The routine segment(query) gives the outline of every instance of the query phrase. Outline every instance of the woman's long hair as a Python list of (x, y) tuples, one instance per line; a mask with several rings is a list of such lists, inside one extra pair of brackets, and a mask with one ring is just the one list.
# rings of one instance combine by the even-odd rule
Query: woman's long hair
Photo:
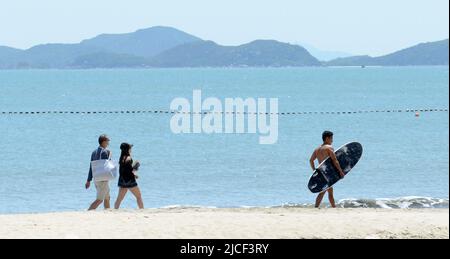
[(129, 157), (131, 156), (130, 151), (132, 147), (131, 145), (126, 143), (122, 143), (120, 149), (121, 149), (121, 153), (119, 162), (120, 164), (124, 164), (126, 161), (127, 157)]

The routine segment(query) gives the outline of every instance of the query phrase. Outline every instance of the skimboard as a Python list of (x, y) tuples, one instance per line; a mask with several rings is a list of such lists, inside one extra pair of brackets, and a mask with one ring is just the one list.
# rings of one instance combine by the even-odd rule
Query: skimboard
[[(340, 174), (333, 164), (331, 158), (328, 158), (320, 164), (311, 177), (308, 186), (309, 190), (313, 193), (320, 193), (326, 191), (334, 185), (341, 180)], [(349, 173), (359, 161), (362, 156), (363, 148), (361, 144), (356, 142), (352, 142), (343, 146), (336, 151), (335, 152), (338, 161), (345, 175)]]

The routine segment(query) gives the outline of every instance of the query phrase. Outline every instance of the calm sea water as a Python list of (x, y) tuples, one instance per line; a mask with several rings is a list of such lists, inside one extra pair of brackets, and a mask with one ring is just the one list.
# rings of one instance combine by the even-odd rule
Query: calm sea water
[[(135, 143), (134, 157), (142, 162), (141, 177), (139, 181), (147, 207), (163, 207), (172, 205), (225, 207), (264, 206), (311, 203), (315, 197), (306, 188), (311, 171), (307, 162), (312, 150), (321, 143), (321, 132), (326, 129), (334, 130), (336, 147), (356, 139), (364, 145), (365, 152), (361, 161), (347, 179), (336, 186), (336, 199), (359, 198), (368, 199), (419, 196), (449, 199), (449, 112), (423, 113), (418, 119), (411, 113), (384, 113), (341, 115), (294, 115), (280, 117), (278, 144), (268, 146), (258, 145), (258, 135), (173, 135), (170, 129), (170, 114), (108, 114), (86, 115), (67, 114), (33, 115), (0, 115), (0, 143), (2, 150), (0, 161), (0, 213), (37, 212), (75, 210), (85, 209), (95, 197), (95, 190), (84, 190), (89, 164), (90, 153), (95, 149), (98, 135), (105, 132), (111, 136), (113, 155), (117, 158), (121, 141)], [(320, 111), (344, 111), (431, 108), (449, 108), (449, 67), (417, 68), (315, 68), (293, 69), (180, 69), (156, 70), (29, 71), (0, 71), (0, 111), (60, 111), (168, 110), (172, 99), (178, 97), (192, 98), (192, 89), (202, 89), (204, 97), (279, 97), (279, 108), (281, 112)], [(123, 207), (135, 207), (133, 197), (128, 197)], [(116, 183), (112, 183), (113, 198), (117, 195)]]

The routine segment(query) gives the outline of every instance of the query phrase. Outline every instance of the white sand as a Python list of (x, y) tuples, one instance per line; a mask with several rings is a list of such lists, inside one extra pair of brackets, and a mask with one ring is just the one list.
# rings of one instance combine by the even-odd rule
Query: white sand
[(120, 211), (76, 212), (21, 215), (0, 215), (0, 238), (133, 238), (166, 238), (207, 239), (222, 238), (230, 239), (303, 238), (432, 238), (449, 239), (449, 209), (421, 210), (391, 210), (357, 209), (291, 209), (193, 209), (153, 209), (141, 211)]

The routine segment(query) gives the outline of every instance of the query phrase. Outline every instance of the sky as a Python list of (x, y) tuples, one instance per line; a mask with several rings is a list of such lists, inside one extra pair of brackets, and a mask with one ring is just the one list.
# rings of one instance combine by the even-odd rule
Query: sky
[(440, 40), (449, 38), (449, 0), (283, 0), (96, 0), (0, 0), (0, 45), (25, 49), (38, 44), (47, 43), (75, 43), (102, 33), (123, 33), (159, 25), (174, 27), (204, 39), (211, 40), (224, 45), (239, 45), (258, 39), (275, 39), (280, 41), (294, 43), (303, 42), (323, 50), (342, 51), (357, 54), (383, 55), (419, 43)]

